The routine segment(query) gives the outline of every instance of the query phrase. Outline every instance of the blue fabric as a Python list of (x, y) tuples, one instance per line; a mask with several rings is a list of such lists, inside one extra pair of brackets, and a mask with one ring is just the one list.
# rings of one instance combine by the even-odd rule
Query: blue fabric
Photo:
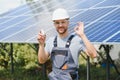
[[(51, 53), (52, 57), (51, 55), (51, 61), (52, 59), (53, 65), (52, 64), (53, 68), (56, 68), (61, 69), (65, 63), (66, 64), (68, 65), (68, 69), (72, 69), (76, 70), (77, 69), (77, 65), (75, 63), (71, 54), (71, 50), (70, 52), (69, 48), (66, 48), (62, 47), (64, 48), (54, 47), (53, 50), (54, 53)], [(57, 55), (54, 54), (57, 53)], [(63, 55), (64, 54), (66, 55)]]
[[(76, 65), (79, 67), (78, 64), (78, 59), (80, 51), (84, 51), (86, 48), (81, 39), (79, 36), (75, 35), (76, 36), (72, 38), (74, 39), (72, 39), (70, 47), (69, 47), (73, 58)], [(53, 44), (55, 37), (50, 37), (52, 38), (49, 38), (46, 42), (45, 50), (50, 54), (51, 57), (52, 48), (55, 46)], [(58, 37), (57, 39), (57, 43), (58, 47), (65, 47), (66, 43), (66, 42), (70, 36), (71, 35), (67, 36), (66, 38), (62, 38)]]
[[(73, 80), (78, 80), (77, 74), (78, 75), (76, 72), (77, 68), (77, 66), (74, 61), (70, 50), (69, 47), (71, 41), (73, 37), (74, 36), (70, 36), (66, 42), (67, 44), (63, 47), (58, 47), (57, 44), (57, 36), (54, 40), (54, 45), (53, 43), (54, 46), (51, 53), (52, 66), (52, 70), (53, 70), (49, 75), (49, 79), (52, 80), (71, 80), (75, 79)], [(62, 67), (65, 65), (67, 65), (67, 67), (63, 69)]]
[(64, 71), (55, 71), (57, 72), (52, 71), (48, 76), (50, 80), (72, 80), (72, 79), (69, 73)]

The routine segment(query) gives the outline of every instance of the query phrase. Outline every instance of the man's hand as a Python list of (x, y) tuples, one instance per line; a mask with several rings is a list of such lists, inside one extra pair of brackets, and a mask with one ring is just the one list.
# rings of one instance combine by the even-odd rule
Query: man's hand
[(42, 35), (44, 34), (40, 31), (38, 35), (37, 39), (40, 45), (44, 45), (45, 43), (46, 35)]
[(80, 37), (84, 35), (84, 23), (82, 22), (78, 22), (76, 27), (74, 29), (77, 35), (78, 34)]

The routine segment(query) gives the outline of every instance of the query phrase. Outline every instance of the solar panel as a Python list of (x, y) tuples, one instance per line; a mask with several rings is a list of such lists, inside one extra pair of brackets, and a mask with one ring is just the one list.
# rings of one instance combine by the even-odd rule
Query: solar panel
[(37, 35), (40, 30), (40, 29), (44, 29), (46, 31), (47, 35), (47, 39), (51, 36), (57, 35), (55, 29), (51, 20), (51, 14), (53, 10), (59, 7), (62, 7), (67, 9), (70, 15), (70, 23), (69, 32), (72, 33), (74, 32), (73, 29), (77, 22), (79, 21), (83, 21), (85, 24), (85, 32), (91, 42), (96, 43), (120, 43), (120, 13), (120, 0), (77, 0), (70, 0), (72, 1), (66, 0), (40, 0), (40, 1), (28, 3), (18, 7), (10, 11), (0, 15), (0, 42), (8, 42), (27, 43), (37, 43)]

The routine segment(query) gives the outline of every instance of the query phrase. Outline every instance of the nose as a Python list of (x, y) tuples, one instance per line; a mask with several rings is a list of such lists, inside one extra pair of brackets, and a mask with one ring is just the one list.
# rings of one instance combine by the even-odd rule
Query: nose
[(64, 24), (60, 23), (59, 22), (59, 26), (62, 26)]

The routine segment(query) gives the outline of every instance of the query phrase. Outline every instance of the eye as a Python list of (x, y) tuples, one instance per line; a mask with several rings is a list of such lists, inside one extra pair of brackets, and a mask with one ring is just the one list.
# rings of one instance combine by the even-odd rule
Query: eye
[(54, 24), (59, 24), (59, 22), (54, 22)]
[(65, 22), (60, 22), (63, 24), (66, 22), (64, 21)]

